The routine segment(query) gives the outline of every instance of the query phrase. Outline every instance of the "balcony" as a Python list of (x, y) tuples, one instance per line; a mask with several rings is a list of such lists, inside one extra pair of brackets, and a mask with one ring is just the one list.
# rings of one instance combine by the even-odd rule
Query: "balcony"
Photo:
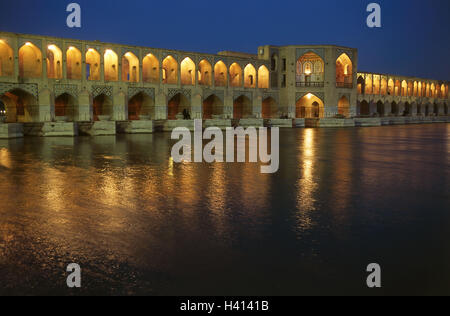
[(352, 89), (353, 87), (353, 83), (343, 82), (336, 82), (336, 87), (339, 88), (343, 88)]
[(296, 82), (296, 87), (324, 87), (324, 82)]

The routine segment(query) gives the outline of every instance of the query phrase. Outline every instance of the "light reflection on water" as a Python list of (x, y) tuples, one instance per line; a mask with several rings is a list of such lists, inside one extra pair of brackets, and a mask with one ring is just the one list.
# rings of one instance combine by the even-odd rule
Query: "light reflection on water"
[(169, 158), (172, 143), (169, 134), (84, 138), (30, 138), (0, 142), (0, 294), (71, 294), (65, 287), (64, 268), (70, 261), (81, 264), (84, 276), (82, 294), (214, 294), (218, 295), (319, 294), (370, 294), (365, 288), (365, 265), (374, 261), (388, 267), (383, 290), (385, 294), (429, 293), (450, 294), (450, 252), (445, 246), (450, 234), (449, 206), (449, 124), (356, 129), (301, 129), (281, 131), (280, 171), (273, 175), (261, 174), (259, 164), (176, 164)]

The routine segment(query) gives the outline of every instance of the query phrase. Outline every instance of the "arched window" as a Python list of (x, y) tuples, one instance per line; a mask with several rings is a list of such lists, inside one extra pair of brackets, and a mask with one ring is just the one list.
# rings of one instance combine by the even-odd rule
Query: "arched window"
[(81, 52), (76, 48), (72, 46), (67, 49), (66, 54), (66, 64), (67, 78), (69, 79), (80, 80), (82, 77), (82, 70), (81, 66), (82, 62), (81, 57)]
[(210, 63), (206, 60), (202, 60), (199, 62), (198, 69), (198, 81), (199, 85), (205, 85), (210, 86), (212, 83), (212, 67)]
[(351, 88), (353, 77), (353, 69), (352, 62), (348, 55), (344, 53), (338, 57), (336, 61), (336, 82), (338, 87), (349, 87)]
[(29, 41), (19, 49), (19, 74), (21, 78), (38, 78), (42, 76), (42, 54), (39, 48), (30, 42)]
[(104, 57), (104, 67), (105, 81), (118, 81), (118, 57), (116, 53), (112, 50), (108, 48), (105, 52)]
[(184, 85), (195, 85), (195, 63), (188, 57), (186, 57), (181, 63), (181, 84)]
[(233, 87), (238, 87), (242, 86), (242, 68), (237, 63), (233, 63), (230, 67), (230, 85)]
[(122, 58), (122, 81), (129, 82), (139, 82), (139, 59), (131, 52), (127, 52)]
[(160, 74), (159, 71), (159, 62), (157, 58), (152, 54), (148, 54), (143, 60), (143, 80), (144, 82), (153, 83), (159, 83)]
[(88, 80), (100, 80), (100, 54), (94, 49), (90, 48), (86, 53), (86, 75)]
[(0, 76), (13, 76), (14, 72), (14, 56), (12, 48), (5, 41), (1, 40), (0, 41)]
[(297, 60), (297, 74), (296, 79), (298, 84), (305, 85), (311, 82), (323, 82), (324, 78), (324, 62), (322, 58), (316, 54), (312, 52), (308, 52), (302, 56)]
[(264, 89), (268, 89), (269, 87), (269, 71), (266, 66), (262, 65), (258, 70), (258, 88)]
[(252, 64), (248, 64), (244, 69), (244, 77), (245, 75), (244, 86), (247, 88), (255, 88), (256, 86), (256, 71), (253, 65)]
[(171, 56), (169, 54), (163, 61), (163, 83), (168, 84), (177, 84), (178, 82), (178, 64), (176, 60)]
[(46, 58), (47, 66), (47, 77), (51, 79), (61, 79), (62, 77), (62, 52), (60, 48), (53, 44), (48, 46), (47, 53), (47, 60)]

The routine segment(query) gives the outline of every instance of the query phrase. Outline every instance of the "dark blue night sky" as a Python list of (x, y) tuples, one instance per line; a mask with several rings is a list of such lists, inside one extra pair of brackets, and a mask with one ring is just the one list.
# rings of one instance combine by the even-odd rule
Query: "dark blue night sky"
[[(208, 0), (175, 0), (171, 1), (135, 0), (16, 0), (0, 2), (0, 30), (5, 31), (103, 41), (116, 43), (214, 53), (223, 50), (231, 50), (256, 53), (258, 45), (271, 44), (276, 45), (299, 44), (335, 44), (359, 48), (359, 70), (450, 80), (450, 0), (324, 0), (305, 1), (279, 0), (275, 1), (233, 0), (224, 1)], [(66, 26), (66, 6), (71, 2), (78, 2), (82, 8), (82, 29), (71, 29)], [(371, 2), (378, 2), (382, 8), (382, 29), (371, 29), (366, 26), (366, 6)]]

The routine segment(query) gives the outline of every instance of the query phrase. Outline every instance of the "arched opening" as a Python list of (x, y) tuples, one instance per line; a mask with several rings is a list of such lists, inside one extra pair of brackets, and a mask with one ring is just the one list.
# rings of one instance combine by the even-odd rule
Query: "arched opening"
[(263, 89), (268, 89), (269, 87), (269, 71), (266, 66), (262, 65), (258, 70), (258, 88)]
[(365, 79), (365, 94), (369, 94), (367, 95), (373, 94), (373, 86), (372, 75), (367, 75)]
[(441, 85), (440, 94), (441, 92), (441, 97), (442, 99), (446, 98), (446, 89), (444, 84)]
[(344, 87), (351, 88), (353, 80), (353, 69), (352, 62), (348, 55), (344, 53), (337, 58), (336, 63), (336, 82), (338, 87)]
[(414, 81), (413, 86), (413, 96), (417, 97), (418, 95), (418, 85), (417, 81)]
[(399, 114), (399, 107), (397, 103), (396, 102), (392, 102), (391, 107), (391, 114), (395, 116), (398, 116)]
[(5, 108), (6, 123), (24, 122), (32, 122), (38, 120), (38, 104), (37, 100), (34, 96), (27, 92), (23, 90), (19, 89), (14, 89), (1, 95), (0, 99), (3, 103)]
[(178, 64), (176, 60), (171, 56), (169, 54), (163, 61), (163, 83), (168, 84), (177, 84), (178, 82)]
[(395, 85), (395, 96), (401, 96), (401, 82), (398, 80), (396, 80)]
[(122, 56), (122, 81), (129, 82), (139, 82), (139, 59), (133, 53), (129, 52), (128, 52)]
[(359, 115), (362, 116), (370, 116), (370, 107), (369, 103), (365, 100), (364, 100), (359, 103)]
[(227, 84), (227, 68), (223, 61), (219, 61), (215, 64), (214, 69), (214, 74), (215, 82), (215, 86), (226, 86)]
[(362, 94), (365, 93), (365, 81), (363, 77), (361, 76), (359, 76), (357, 80), (357, 88), (358, 94)]
[(100, 80), (100, 65), (101, 63), (100, 58), (100, 54), (94, 49), (90, 48), (86, 53), (86, 75), (88, 80)]
[(382, 95), (386, 95), (387, 93), (387, 82), (386, 78), (382, 78), (381, 81), (380, 94)]
[(33, 44), (28, 42), (19, 49), (19, 74), (21, 78), (38, 78), (42, 76), (42, 54), (39, 48)]
[(187, 118), (185, 114), (186, 114), (191, 117), (191, 109), (190, 100), (184, 95), (180, 93), (178, 93), (171, 98), (168, 103), (168, 119), (171, 120), (175, 120), (178, 118)]
[(324, 113), (324, 106), (323, 101), (312, 93), (308, 93), (308, 94), (299, 99), (296, 103), (296, 118), (322, 118)]
[(403, 115), (406, 116), (411, 116), (412, 113), (411, 106), (407, 101), (405, 104), (404, 112)]
[(447, 103), (444, 103), (444, 114), (446, 115), (450, 114), (448, 112), (448, 107)]
[(14, 74), (14, 54), (12, 49), (5, 41), (1, 40), (0, 41), (0, 77), (3, 76), (13, 76)]
[(423, 91), (422, 84), (420, 81), (418, 84), (418, 97), (422, 97), (423, 95)]
[(430, 104), (426, 104), (424, 108), (424, 112), (425, 116), (429, 116), (430, 114)]
[(248, 118), (252, 116), (253, 113), (252, 108), (252, 103), (250, 99), (248, 97), (244, 96), (240, 96), (234, 101), (233, 108), (233, 118), (236, 119)]
[(277, 54), (273, 53), (275, 54), (272, 54), (271, 61), (271, 71), (276, 71), (278, 66), (278, 58)]
[(248, 64), (244, 69), (244, 87), (249, 88), (255, 88), (256, 86), (256, 71), (255, 67), (251, 64)]
[(373, 94), (375, 95), (379, 95), (380, 93), (380, 76), (378, 75), (373, 75)]
[(297, 61), (296, 79), (297, 85), (306, 86), (317, 85), (317, 83), (323, 83), (324, 79), (324, 62), (322, 58), (316, 54), (312, 52), (308, 52), (299, 58)]
[(401, 96), (407, 96), (407, 83), (404, 79), (401, 84)]
[(181, 63), (181, 84), (184, 85), (195, 85), (195, 63), (188, 57), (186, 57)]
[(113, 114), (113, 103), (111, 99), (111, 98), (104, 94), (99, 95), (93, 99), (93, 108), (94, 120), (97, 121), (105, 119), (111, 119)]
[(384, 103), (380, 101), (378, 101), (377, 104), (377, 112), (380, 117), (384, 116), (385, 114), (385, 112)]
[(155, 119), (155, 111), (154, 100), (149, 96), (145, 93), (139, 92), (130, 99), (128, 103), (128, 119), (131, 120), (150, 119)]
[(220, 98), (213, 94), (207, 98), (203, 101), (203, 119), (212, 119), (214, 114), (214, 116), (219, 116), (223, 115), (223, 102)]
[(82, 78), (82, 56), (80, 50), (72, 46), (67, 49), (66, 54), (66, 67), (67, 77), (68, 79), (77, 80), (81, 80)]
[(394, 96), (395, 94), (395, 85), (393, 79), (389, 79), (388, 84), (388, 95)]
[(407, 96), (413, 96), (414, 94), (414, 83), (410, 81), (408, 82), (407, 91)]
[(199, 62), (198, 69), (198, 81), (199, 85), (203, 85), (210, 86), (212, 85), (212, 67), (210, 63), (206, 60), (202, 60)]
[(439, 105), (436, 103), (434, 103), (433, 106), (433, 114), (436, 116), (440, 115), (439, 114)]
[(275, 118), (279, 117), (278, 113), (278, 109), (277, 102), (272, 97), (268, 97), (262, 101), (262, 118), (266, 119)]
[(417, 104), (417, 110), (416, 114), (419, 116), (421, 116), (422, 112), (422, 105), (421, 104)]
[(143, 60), (143, 81), (149, 83), (159, 83), (160, 74), (159, 71), (159, 62), (157, 58), (152, 54), (148, 54)]
[(47, 77), (50, 79), (61, 79), (62, 77), (62, 52), (60, 48), (53, 44), (48, 46), (47, 51), (47, 56), (46, 60), (47, 64)]
[(76, 108), (77, 100), (71, 95), (67, 93), (65, 93), (55, 98), (55, 115), (58, 119), (60, 117), (64, 117), (69, 121), (74, 121), (76, 116)]
[(428, 82), (426, 85), (426, 92), (425, 96), (427, 97), (431, 97), (430, 85)]
[(242, 85), (242, 68), (237, 63), (233, 63), (230, 67), (230, 71), (229, 69), (230, 75), (230, 83), (231, 87), (241, 87)]
[(350, 104), (348, 98), (345, 96), (343, 96), (339, 99), (338, 104), (338, 114), (343, 116), (347, 118), (348, 117), (350, 116)]
[(107, 49), (104, 54), (104, 67), (105, 81), (118, 81), (118, 57), (116, 53), (112, 50), (111, 49)]

